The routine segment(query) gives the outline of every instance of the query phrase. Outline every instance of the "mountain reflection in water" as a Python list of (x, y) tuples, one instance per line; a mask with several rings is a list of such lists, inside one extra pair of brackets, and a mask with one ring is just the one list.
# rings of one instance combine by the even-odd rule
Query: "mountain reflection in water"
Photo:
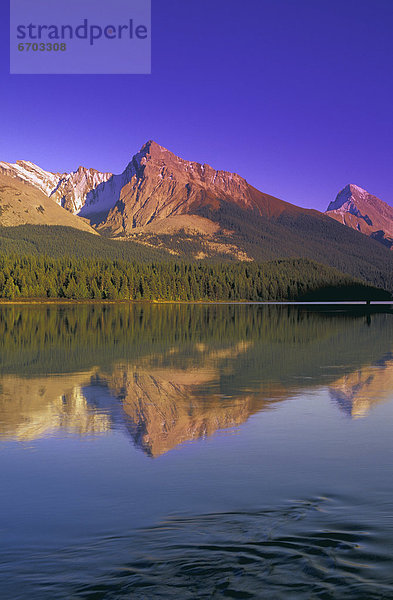
[[(0, 438), (30, 441), (60, 431), (81, 436), (103, 434), (114, 427), (122, 427), (131, 437), (136, 446), (152, 457), (160, 456), (184, 442), (212, 435), (218, 430), (241, 425), (253, 414), (274, 408), (276, 404), (302, 392), (326, 388), (336, 405), (352, 418), (365, 417), (374, 405), (391, 398), (393, 391), (393, 334), (390, 315), (340, 312), (310, 312), (300, 308), (229, 306), (133, 306), (34, 307), (3, 307), (0, 312), (1, 355), (0, 372)], [(353, 348), (359, 349), (354, 360)]]
[(96, 305), (0, 307), (0, 468), (3, 484), (0, 488), (0, 600), (66, 600), (79, 598), (151, 600), (157, 599), (234, 598), (376, 600), (393, 597), (392, 477), (393, 319), (386, 307), (380, 313), (362, 308), (318, 308), (247, 305)]

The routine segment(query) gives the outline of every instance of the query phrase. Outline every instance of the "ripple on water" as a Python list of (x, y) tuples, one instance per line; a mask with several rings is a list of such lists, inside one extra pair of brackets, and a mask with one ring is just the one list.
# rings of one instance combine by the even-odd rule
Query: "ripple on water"
[(72, 548), (41, 557), (39, 569), (24, 576), (29, 579), (30, 598), (54, 598), (108, 600), (130, 598), (134, 600), (215, 598), (300, 599), (380, 600), (393, 598), (392, 526), (388, 512), (373, 519), (371, 509), (362, 506), (353, 499), (319, 497), (314, 499), (287, 503), (279, 508), (244, 512), (235, 512), (170, 518), (154, 527), (123, 535), (91, 540), (82, 547)]

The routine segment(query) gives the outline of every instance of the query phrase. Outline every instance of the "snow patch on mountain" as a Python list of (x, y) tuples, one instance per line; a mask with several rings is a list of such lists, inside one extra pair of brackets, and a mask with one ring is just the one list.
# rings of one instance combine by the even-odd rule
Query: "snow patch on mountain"
[(0, 162), (0, 171), (9, 176), (21, 179), (26, 182), (29, 183), (41, 191), (49, 197), (52, 191), (57, 185), (62, 176), (62, 175), (49, 172), (42, 169), (33, 163), (28, 161), (24, 161), (20, 160), (15, 163)]
[(103, 173), (92, 169), (88, 169), (80, 166), (77, 171), (67, 174), (60, 180), (56, 189), (51, 193), (51, 197), (62, 206), (74, 214), (78, 214), (84, 205), (87, 197), (91, 191), (95, 189), (112, 177), (112, 173)]
[(113, 208), (119, 199), (123, 187), (130, 181), (137, 171), (132, 161), (127, 167), (123, 173), (119, 175), (112, 175), (108, 178), (101, 181), (96, 186), (92, 187), (85, 197), (85, 201), (78, 211), (78, 216), (87, 217), (97, 213), (106, 212)]
[(80, 167), (75, 171), (71, 173), (54, 173), (46, 171), (29, 161), (18, 161), (15, 163), (0, 162), (0, 172), (11, 177), (19, 179), (33, 186), (43, 192), (47, 197), (51, 198), (58, 204), (74, 214), (78, 213), (84, 205), (87, 194), (112, 177), (112, 173), (104, 173), (91, 169)]

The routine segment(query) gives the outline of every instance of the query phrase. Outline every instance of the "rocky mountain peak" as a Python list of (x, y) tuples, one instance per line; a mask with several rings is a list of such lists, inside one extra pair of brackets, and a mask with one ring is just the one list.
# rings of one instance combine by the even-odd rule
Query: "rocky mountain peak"
[(381, 200), (364, 189), (354, 184), (348, 184), (339, 193), (334, 201), (329, 204), (326, 214), (344, 224), (376, 239), (389, 247), (393, 247), (393, 208), (385, 202)]
[[(163, 179), (166, 177), (175, 178), (178, 180), (191, 179), (190, 183), (212, 186), (223, 191), (232, 191), (235, 183), (238, 191), (240, 186), (248, 186), (246, 180), (239, 175), (235, 173), (227, 171), (217, 170), (206, 163), (202, 164), (195, 161), (191, 161), (181, 158), (171, 151), (150, 139), (133, 158), (129, 165), (144, 167), (148, 165), (149, 171), (154, 168), (159, 169), (159, 177)], [(150, 174), (158, 174), (153, 169)]]
[(171, 152), (153, 140), (148, 140), (142, 147), (139, 152), (144, 155), (148, 154), (152, 155), (156, 155), (164, 152), (165, 153), (169, 153)]
[(336, 199), (329, 204), (327, 211), (336, 210), (343, 208), (348, 208), (348, 202), (356, 203), (357, 200), (364, 200), (368, 197), (373, 197), (366, 190), (354, 184), (348, 184), (337, 194)]
[(350, 185), (346, 187), (349, 187), (352, 193), (353, 194), (362, 195), (369, 195), (369, 192), (363, 188), (355, 184), (348, 184)]
[(157, 226), (162, 231), (169, 231), (168, 227), (176, 226), (177, 230), (184, 228), (190, 229), (190, 217), (197, 230), (201, 225), (201, 218), (204, 218), (203, 229), (212, 228), (211, 218), (215, 219), (222, 208), (228, 211), (247, 210), (266, 216), (276, 216), (285, 211), (295, 212), (301, 210), (284, 202), (257, 191), (248, 184), (246, 180), (236, 173), (215, 169), (209, 165), (183, 159), (150, 139), (132, 159), (122, 174), (114, 176), (87, 195), (85, 204), (78, 214), (91, 220), (101, 230), (114, 235), (127, 235), (145, 228), (152, 230)]
[(22, 179), (37, 188), (59, 205), (72, 213), (88, 219), (100, 231), (110, 235), (121, 236), (137, 233), (145, 229), (166, 233), (170, 231), (217, 232), (229, 214), (238, 214), (239, 210), (269, 218), (276, 218), (284, 212), (298, 214), (301, 209), (258, 191), (248, 184), (246, 180), (236, 173), (216, 169), (209, 165), (183, 159), (153, 140), (148, 140), (134, 156), (121, 174), (105, 173), (81, 166), (71, 173), (50, 173), (25, 160), (14, 164), (0, 163), (0, 171), (5, 170), (7, 176)]

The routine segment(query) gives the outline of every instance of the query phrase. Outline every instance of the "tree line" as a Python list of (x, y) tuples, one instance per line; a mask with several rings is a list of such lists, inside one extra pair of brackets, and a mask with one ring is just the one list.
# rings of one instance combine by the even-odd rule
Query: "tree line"
[(147, 263), (90, 258), (34, 256), (2, 255), (0, 259), (0, 298), (13, 300), (18, 299), (130, 300), (203, 301), (279, 301), (309, 299), (381, 299), (390, 298), (389, 294), (333, 269), (306, 259), (288, 259), (259, 263), (236, 263), (210, 264), (206, 262), (153, 262)]
[[(371, 311), (363, 305), (352, 306), (340, 311), (299, 305), (192, 303), (119, 303), (110, 304), (102, 303), (85, 303), (25, 305), (17, 304), (0, 306), (0, 374), (16, 374), (20, 375), (78, 372), (100, 366), (104, 371), (119, 363), (137, 365), (144, 369), (150, 364), (157, 368), (179, 367), (179, 357), (183, 368), (191, 368), (202, 363), (208, 350), (219, 356), (223, 350), (239, 345), (244, 349), (236, 360), (239, 381), (247, 389), (262, 377), (268, 380), (280, 380), (284, 370), (291, 378), (301, 368), (302, 373), (315, 379), (319, 364), (348, 364), (348, 358), (356, 347), (356, 360), (359, 366), (372, 363), (388, 353), (393, 337), (393, 323), (390, 314), (380, 314), (376, 311), (387, 309), (379, 306)], [(226, 372), (221, 379), (222, 385), (234, 389), (232, 375)], [(321, 377), (327, 381), (324, 372)]]

